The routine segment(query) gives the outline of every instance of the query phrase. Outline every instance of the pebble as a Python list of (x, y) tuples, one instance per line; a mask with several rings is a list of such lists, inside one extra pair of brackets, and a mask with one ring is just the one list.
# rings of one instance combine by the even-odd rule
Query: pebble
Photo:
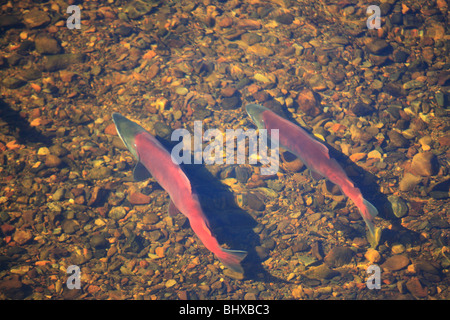
[(327, 89), (327, 86), (324, 77), (320, 74), (314, 74), (312, 77), (307, 80), (307, 81), (309, 85), (313, 91), (318, 92), (323, 91)]
[(391, 144), (396, 147), (404, 148), (408, 146), (409, 144), (408, 140), (401, 134), (395, 131), (392, 131), (392, 130), (388, 132), (388, 136), (390, 140), (390, 144)]
[(18, 276), (16, 276), (11, 279), (3, 279), (0, 283), (0, 292), (6, 296), (8, 298), (14, 300), (22, 300), (25, 296), (26, 298), (26, 291), (27, 291), (25, 287), (20, 280)]
[(115, 220), (119, 220), (123, 218), (125, 216), (127, 212), (124, 207), (114, 207), (109, 211), (108, 216), (111, 218)]
[(64, 70), (60, 70), (59, 73), (60, 77), (62, 81), (62, 82), (66, 83), (70, 83), (75, 75), (75, 73), (70, 71)]
[(22, 79), (17, 78), (15, 77), (7, 77), (3, 79), (2, 84), (6, 87), (10, 89), (16, 89), (21, 87), (25, 85), (26, 83), (27, 82)]
[(422, 180), (422, 178), (412, 174), (408, 172), (406, 172), (403, 176), (399, 183), (399, 190), (405, 192), (413, 190)]
[(268, 188), (269, 188), (277, 192), (278, 192), (282, 191), (285, 187), (285, 185), (284, 183), (277, 180), (267, 180), (267, 184)]
[(133, 19), (133, 20), (141, 17), (151, 11), (154, 7), (152, 3), (150, 3), (143, 1), (138, 1), (132, 1), (124, 7), (124, 12), (126, 15), (125, 21), (129, 19)]
[(238, 19), (237, 22), (237, 28), (239, 29), (252, 30), (256, 30), (261, 29), (262, 24), (261, 23), (261, 22), (256, 20), (250, 19)]
[(237, 96), (233, 96), (229, 97), (226, 97), (222, 99), (221, 107), (225, 110), (230, 110), (239, 108), (241, 105), (241, 99)]
[(426, 287), (423, 287), (421, 283), (417, 277), (413, 277), (406, 282), (406, 287), (410, 293), (414, 296), (418, 298), (424, 298), (428, 295)]
[(396, 50), (394, 53), (393, 58), (394, 56), (394, 62), (399, 63), (405, 63), (407, 60), (409, 56), (408, 53), (402, 50)]
[(217, 25), (222, 28), (230, 28), (233, 23), (233, 19), (231, 17), (227, 16), (223, 16), (223, 17), (217, 19)]
[(402, 244), (393, 244), (391, 248), (392, 253), (395, 254), (400, 254), (404, 252), (405, 250), (405, 246)]
[(310, 246), (306, 240), (300, 240), (297, 242), (293, 244), (295, 245), (292, 245), (292, 249), (294, 253), (299, 252), (301, 252), (306, 251), (310, 249)]
[(221, 89), (221, 95), (224, 97), (230, 97), (234, 96), (237, 91), (236, 88), (229, 86), (226, 87)]
[(313, 116), (317, 116), (320, 112), (319, 108), (317, 106), (317, 100), (315, 95), (313, 91), (308, 89), (304, 89), (299, 93), (297, 97), (298, 109), (307, 115)]
[(389, 203), (390, 203), (393, 214), (398, 218), (402, 218), (406, 215), (408, 211), (408, 207), (405, 201), (405, 200), (400, 197), (393, 195), (389, 195), (388, 198)]
[(59, 144), (54, 144), (56, 145), (52, 145), (49, 149), (50, 153), (59, 157), (63, 157), (69, 153), (69, 151), (65, 148)]
[(425, 86), (425, 82), (420, 81), (416, 80), (412, 80), (403, 84), (403, 89), (407, 90), (411, 90), (418, 89), (424, 86)]
[(57, 201), (58, 201), (62, 200), (64, 196), (65, 190), (64, 188), (58, 188), (54, 193), (52, 196), (52, 200)]
[(265, 205), (263, 201), (256, 195), (253, 193), (248, 193), (246, 198), (248, 207), (254, 210), (258, 211), (262, 211), (265, 209)]
[(367, 104), (362, 102), (357, 102), (357, 103), (351, 106), (350, 109), (356, 116), (366, 116), (371, 114), (374, 110), (374, 108)]
[(76, 220), (70, 219), (66, 219), (62, 222), (61, 226), (65, 234), (72, 234), (79, 230), (80, 229), (80, 225), (79, 224)]
[(189, 90), (187, 88), (183, 87), (178, 87), (175, 89), (175, 93), (179, 95), (184, 96), (188, 94)]
[[(163, 236), (162, 232), (158, 230), (154, 230), (154, 231), (149, 232), (149, 238), (153, 241), (151, 242), (155, 242), (162, 238)], [(144, 222), (145, 224), (145, 221)]]
[(254, 75), (254, 79), (259, 82), (266, 83), (266, 84), (271, 83), (271, 81), (268, 77), (263, 74), (259, 73), (257, 73)]
[(144, 205), (150, 203), (151, 199), (151, 197), (147, 195), (145, 195), (139, 192), (133, 192), (128, 196), (128, 200), (131, 204), (136, 205)]
[(385, 269), (389, 271), (397, 271), (402, 269), (409, 265), (410, 261), (408, 257), (404, 255), (394, 255), (386, 260), (381, 266), (384, 270)]
[(90, 170), (88, 174), (88, 178), (95, 180), (103, 180), (108, 178), (112, 176), (111, 175), (112, 169), (108, 167), (102, 167), (98, 168), (94, 168)]
[(360, 237), (355, 237), (352, 242), (352, 246), (359, 248), (362, 248), (369, 244), (368, 243), (367, 239)]
[(254, 293), (246, 293), (244, 296), (244, 300), (248, 300), (253, 301), (257, 299), (257, 295)]
[(143, 221), (146, 224), (153, 225), (157, 223), (160, 219), (157, 214), (151, 213), (149, 213), (145, 215), (144, 214)]
[(24, 23), (26, 24), (28, 28), (37, 28), (42, 27), (50, 23), (51, 19), (48, 13), (37, 9), (34, 9), (24, 15), (23, 18)]
[(177, 281), (173, 279), (169, 279), (165, 284), (166, 289), (167, 288), (170, 288), (177, 284)]
[(67, 53), (69, 54), (64, 54), (48, 55), (44, 57), (43, 70), (48, 72), (52, 72), (61, 70), (66, 68), (74, 64), (77, 64), (83, 62), (85, 55), (81, 53)]
[(18, 243), (16, 244), (22, 245), (26, 243), (31, 240), (33, 236), (31, 232), (27, 230), (16, 230), (16, 231), (13, 236), (13, 240)]
[(292, 14), (288, 13), (282, 13), (278, 15), (277, 15), (275, 19), (275, 21), (276, 21), (282, 24), (286, 25), (290, 25), (294, 21), (294, 17)]
[(163, 139), (169, 139), (172, 133), (172, 131), (170, 127), (164, 122), (156, 122), (154, 125), (155, 135)]
[(48, 167), (52, 168), (54, 167), (58, 167), (61, 165), (62, 161), (58, 156), (52, 154), (48, 154), (46, 157), (45, 161), (45, 165)]
[(421, 153), (417, 153), (413, 158), (411, 164), (411, 168), (412, 172), (420, 176), (426, 177), (436, 175), (438, 171), (438, 165), (436, 157), (433, 153), (429, 152), (425, 152)]
[(230, 269), (227, 268), (223, 270), (223, 274), (228, 277), (237, 280), (243, 280), (244, 278), (244, 274), (239, 272), (234, 271)]
[(46, 156), (50, 154), (50, 152), (49, 148), (45, 147), (42, 147), (38, 149), (37, 155), (44, 156)]
[(419, 143), (421, 144), (422, 150), (427, 151), (429, 151), (431, 149), (432, 139), (430, 136), (425, 136), (419, 139)]
[(300, 171), (303, 167), (304, 165), (302, 161), (300, 159), (289, 152), (282, 152), (281, 151), (280, 156), (282, 160), (282, 168), (289, 172), (296, 172)]
[(362, 160), (367, 157), (367, 154), (365, 153), (354, 153), (349, 156), (351, 157), (349, 157), (352, 162), (357, 162), (361, 160)]
[(247, 48), (247, 52), (250, 54), (254, 54), (260, 56), (268, 57), (273, 55), (275, 53), (273, 49), (266, 45), (264, 45), (260, 43), (257, 43), (252, 46), (250, 46)]
[(380, 159), (382, 158), (382, 154), (377, 150), (373, 150), (371, 151), (367, 154), (367, 158), (370, 159)]
[(310, 267), (309, 269), (304, 272), (305, 276), (315, 279), (330, 279), (340, 274), (339, 273), (339, 272), (332, 269), (326, 264), (321, 264), (321, 265), (314, 267)]
[(95, 234), (97, 235), (93, 235), (90, 240), (90, 243), (92, 247), (98, 249), (106, 247), (108, 244), (108, 242), (102, 234)]
[(379, 252), (376, 250), (372, 248), (368, 249), (364, 256), (370, 263), (377, 263), (381, 260), (381, 256)]
[(314, 213), (307, 216), (307, 219), (310, 224), (312, 224), (318, 221), (322, 217), (322, 213), (318, 212), (316, 213)]
[(241, 39), (250, 46), (251, 46), (262, 41), (262, 37), (261, 36), (257, 34), (252, 32), (253, 33), (245, 33), (241, 35)]
[(437, 40), (441, 40), (445, 38), (446, 34), (445, 28), (444, 24), (439, 22), (431, 21), (431, 22), (427, 28), (426, 31), (426, 36), (430, 37), (436, 41)]
[(262, 246), (255, 246), (255, 251), (260, 260), (263, 261), (269, 256), (269, 250), (266, 248)]
[(52, 37), (44, 35), (45, 36), (40, 36), (36, 37), (35, 42), (35, 47), (37, 52), (41, 54), (56, 54), (60, 53), (62, 49), (57, 40)]
[(390, 46), (389, 43), (382, 39), (373, 38), (369, 38), (367, 39), (366, 39), (365, 43), (369, 52), (376, 55), (380, 55), (386, 52)]
[(325, 257), (324, 260), (326, 264), (332, 267), (339, 267), (344, 265), (350, 263), (354, 254), (353, 250), (347, 247), (333, 247), (335, 248), (331, 249)]
[(114, 123), (110, 123), (109, 125), (105, 127), (104, 133), (108, 135), (118, 136), (116, 135), (118, 135), (116, 127)]
[(235, 175), (237, 180), (242, 183), (246, 183), (251, 176), (252, 172), (251, 169), (245, 166), (239, 166), (235, 168)]
[(155, 249), (155, 253), (159, 258), (163, 258), (165, 255), (165, 248), (163, 247), (158, 247)]
[(29, 266), (20, 266), (18, 267), (14, 267), (10, 269), (10, 273), (24, 276), (29, 271), (31, 267)]

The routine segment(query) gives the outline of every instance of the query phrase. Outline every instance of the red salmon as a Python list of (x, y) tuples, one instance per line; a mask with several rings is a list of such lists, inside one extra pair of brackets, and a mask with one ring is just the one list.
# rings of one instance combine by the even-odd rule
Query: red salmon
[(268, 109), (262, 106), (254, 104), (250, 104), (246, 106), (247, 112), (259, 129), (267, 129), (269, 132), (274, 129), (279, 129), (279, 141), (280, 145), (298, 157), (312, 172), (319, 176), (326, 178), (339, 187), (343, 193), (354, 202), (368, 227), (372, 235), (374, 235), (374, 226), (372, 222), (373, 218), (378, 214), (377, 210), (371, 203), (364, 199), (360, 191), (348, 177), (343, 168), (339, 165), (335, 159), (330, 158), (328, 148), (324, 145), (309, 135), (304, 129), (285, 119)]
[(157, 139), (140, 126), (119, 114), (114, 112), (113, 119), (118, 133), (125, 145), (138, 161), (134, 171), (134, 176), (136, 180), (142, 180), (147, 178), (151, 175), (170, 196), (169, 213), (174, 214), (178, 211), (185, 215), (189, 220), (190, 226), (206, 248), (215, 254), (224, 265), (237, 272), (243, 273), (243, 269), (240, 263), (247, 255), (247, 251), (233, 250), (222, 248), (212, 233), (207, 218), (204, 213), (200, 204), (198, 196), (192, 188), (190, 181), (179, 165), (172, 160), (171, 155)]

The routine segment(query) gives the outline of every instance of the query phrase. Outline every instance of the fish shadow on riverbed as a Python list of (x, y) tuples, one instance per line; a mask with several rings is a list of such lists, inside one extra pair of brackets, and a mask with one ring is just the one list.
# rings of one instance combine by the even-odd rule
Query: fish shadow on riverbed
[(275, 277), (271, 275), (263, 268), (261, 260), (256, 251), (256, 247), (261, 245), (259, 235), (255, 233), (253, 229), (257, 226), (258, 222), (245, 210), (238, 206), (235, 199), (237, 195), (233, 192), (216, 177), (203, 165), (183, 165), (183, 169), (190, 180), (199, 197), (203, 210), (209, 221), (214, 234), (221, 245), (225, 244), (231, 249), (240, 250), (244, 250), (248, 252), (247, 256), (241, 264), (243, 266), (245, 279), (261, 280), (272, 282), (284, 282), (284, 280)]
[(9, 132), (2, 132), (5, 134), (14, 136), (19, 144), (37, 143), (41, 143), (47, 146), (51, 145), (51, 139), (45, 136), (39, 131), (35, 128), (31, 127), (27, 119), (21, 116), (19, 111), (15, 110), (2, 99), (0, 99), (0, 119), (6, 122), (9, 128)]

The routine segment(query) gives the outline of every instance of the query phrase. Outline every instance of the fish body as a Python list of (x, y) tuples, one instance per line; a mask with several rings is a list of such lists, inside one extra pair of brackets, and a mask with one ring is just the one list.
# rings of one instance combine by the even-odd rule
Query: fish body
[(259, 129), (268, 129), (266, 130), (279, 129), (279, 134), (278, 139), (281, 146), (295, 155), (315, 174), (327, 179), (338, 186), (344, 194), (354, 202), (373, 236), (374, 232), (374, 226), (372, 220), (378, 213), (377, 209), (369, 202), (364, 199), (360, 191), (348, 177), (344, 170), (335, 159), (330, 158), (328, 148), (308, 134), (305, 130), (291, 122), (283, 118), (272, 111), (262, 106), (254, 104), (250, 104), (245, 107), (247, 112)]
[(237, 272), (243, 273), (243, 269), (240, 263), (246, 256), (248, 252), (237, 250), (229, 250), (221, 247), (211, 231), (208, 220), (203, 211), (197, 194), (193, 190), (189, 179), (179, 165), (172, 160), (171, 155), (157, 139), (143, 128), (137, 124), (117, 113), (113, 113), (113, 119), (118, 133), (125, 145), (138, 161), (134, 171), (134, 176), (136, 180), (143, 180), (151, 175), (170, 196), (169, 213), (172, 214), (180, 212), (188, 218), (191, 227), (205, 247), (216, 255), (223, 264)]

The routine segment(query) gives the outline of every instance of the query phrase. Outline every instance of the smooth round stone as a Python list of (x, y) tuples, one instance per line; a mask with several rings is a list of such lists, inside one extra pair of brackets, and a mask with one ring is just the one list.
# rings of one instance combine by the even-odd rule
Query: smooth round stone
[(186, 94), (189, 92), (187, 88), (183, 87), (178, 87), (175, 89), (175, 93), (182, 96), (188, 95)]

